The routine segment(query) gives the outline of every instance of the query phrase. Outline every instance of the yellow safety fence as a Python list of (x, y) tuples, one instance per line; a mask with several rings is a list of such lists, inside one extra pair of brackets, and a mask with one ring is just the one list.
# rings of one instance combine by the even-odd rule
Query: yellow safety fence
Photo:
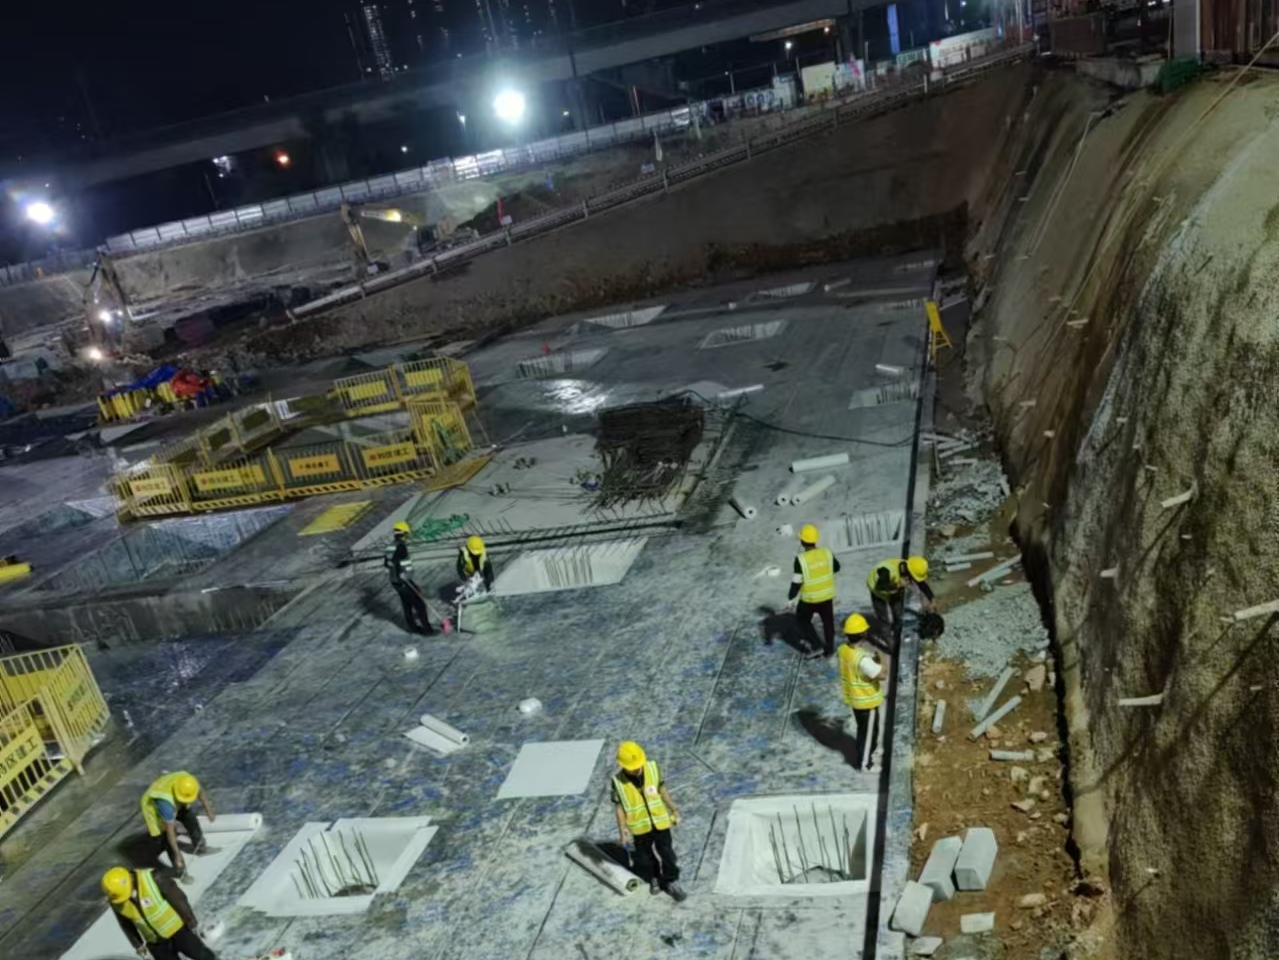
[(116, 475), (115, 492), (123, 513), (137, 517), (214, 511), (402, 483), (427, 478), (464, 456), (471, 449), (463, 415), (453, 404), (436, 403), (438, 409), (418, 417), (424, 432), (399, 431), (365, 437), (358, 442), (337, 440), (302, 446), (273, 448), (256, 455), (223, 461), (211, 468), (200, 462), (185, 465), (153, 463)]
[(347, 416), (362, 416), (399, 409), (409, 400), (415, 398), (454, 402), (464, 413), (474, 408), (477, 401), (469, 370), (465, 363), (447, 358), (435, 358), (393, 365), (383, 370), (335, 380), (332, 393), (341, 404)]
[(81, 649), (75, 645), (0, 658), (0, 837), (73, 769), (83, 774), (83, 761), (110, 719), (108, 709)]

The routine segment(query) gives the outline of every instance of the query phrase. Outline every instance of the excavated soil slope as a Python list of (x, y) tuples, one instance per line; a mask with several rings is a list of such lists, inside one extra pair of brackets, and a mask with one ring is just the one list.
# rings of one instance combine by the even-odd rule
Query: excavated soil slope
[[(1028, 172), (1005, 193), (969, 248), (973, 264), (991, 271), (970, 344), (973, 395), (988, 402), (1020, 501), (1016, 531), (1054, 622), (1071, 747), (1074, 832), (1084, 872), (1110, 877), (1114, 931), (1093, 931), (1120, 956), (1131, 958), (1279, 957), (1272, 891), (1279, 885), (1276, 733), (1279, 721), (1274, 615), (1228, 623), (1230, 613), (1279, 598), (1279, 487), (1274, 466), (1279, 447), (1279, 168), (1278, 81), (1270, 77), (1229, 86), (1237, 74), (1227, 72), (1162, 100), (1143, 93), (1113, 103), (1099, 90), (1090, 100), (1057, 77), (1043, 87), (1013, 151)], [(1071, 103), (1049, 130), (1034, 117), (1062, 98)], [(1119, 700), (1163, 693), (1157, 706), (1120, 706)], [(1193, 489), (1193, 500), (1165, 508), (1161, 502)]]

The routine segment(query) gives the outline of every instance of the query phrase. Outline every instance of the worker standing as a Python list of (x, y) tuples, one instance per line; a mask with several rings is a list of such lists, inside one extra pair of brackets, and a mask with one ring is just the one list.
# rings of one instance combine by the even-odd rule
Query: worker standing
[(869, 623), (863, 615), (854, 612), (844, 622), (845, 644), (839, 649), (839, 666), (843, 700), (851, 709), (855, 732), (855, 769), (869, 772), (873, 767), (874, 754), (878, 747), (880, 735), (880, 709), (884, 700), (883, 679), (888, 673), (878, 651), (872, 647)]
[(906, 589), (912, 587), (917, 589), (924, 598), (924, 609), (932, 613), (934, 596), (927, 582), (929, 567), (926, 559), (921, 556), (912, 556), (907, 559), (893, 558), (883, 561), (872, 568), (867, 578), (867, 584), (877, 619), (889, 630), (901, 626)]
[(210, 800), (195, 777), (186, 771), (179, 771), (161, 776), (152, 783), (141, 798), (141, 812), (153, 845), (152, 859), (158, 862), (161, 854), (167, 852), (173, 868), (181, 873), (185, 871), (185, 863), (177, 841), (176, 825), (180, 822), (191, 839), (196, 854), (206, 851), (206, 844), (200, 824), (192, 806), (198, 798), (210, 822), (216, 819), (216, 815)]
[[(802, 549), (794, 561), (792, 580), (788, 596), (788, 604), (799, 598), (795, 611), (808, 645), (807, 657), (812, 660), (822, 656), (831, 657), (835, 651), (834, 601), (835, 591), (834, 575), (840, 571), (839, 561), (830, 550), (818, 546), (819, 532), (813, 524), (805, 524), (799, 534)], [(821, 619), (825, 644), (821, 649), (811, 619), (816, 613)]]
[(459, 547), (457, 563), (457, 575), (463, 580), (468, 580), (477, 573), (481, 574), (486, 591), (491, 591), (494, 578), (494, 570), (487, 554), (486, 546), (482, 538), (478, 536), (471, 536), (464, 545)]
[(118, 866), (110, 869), (102, 876), (101, 887), (126, 938), (141, 957), (149, 955), (155, 960), (217, 960), (216, 954), (205, 944), (198, 934), (198, 924), (186, 895), (174, 880), (164, 877), (157, 878), (151, 869), (133, 871)]
[(434, 632), (429, 622), (428, 611), (422, 591), (409, 575), (413, 569), (413, 563), (408, 551), (407, 542), (411, 529), (408, 523), (400, 520), (394, 524), (394, 538), (384, 557), (384, 566), (388, 571), (391, 583), (401, 600), (407, 631), (430, 635)]
[(657, 762), (648, 759), (642, 747), (633, 741), (621, 743), (616, 754), (620, 769), (613, 776), (613, 789), (616, 817), (620, 840), (624, 848), (634, 851), (635, 866), (650, 876), (650, 891), (654, 896), (664, 889), (678, 902), (685, 900), (687, 895), (678, 882), (679, 869), (672, 839), (672, 827), (679, 822), (679, 814), (661, 778)]

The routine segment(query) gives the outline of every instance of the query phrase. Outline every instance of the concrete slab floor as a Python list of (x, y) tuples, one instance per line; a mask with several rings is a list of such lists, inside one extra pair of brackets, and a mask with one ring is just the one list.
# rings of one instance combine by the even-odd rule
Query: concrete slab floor
[[(848, 767), (836, 664), (798, 658), (793, 619), (781, 615), (797, 540), (774, 532), (780, 524), (837, 525), (845, 515), (910, 509), (915, 403), (848, 410), (852, 392), (883, 382), (876, 362), (918, 370), (925, 326), (922, 315), (819, 299), (820, 283), (812, 294), (723, 317), (660, 318), (647, 326), (575, 336), (572, 344), (619, 338), (583, 383), (609, 403), (621, 396), (648, 396), (679, 382), (765, 383), (735, 421), (746, 440), (747, 464), (732, 492), (760, 509), (756, 521), (732, 521), (726, 507), (707, 533), (652, 538), (620, 584), (499, 599), (499, 621), (479, 636), (411, 637), (401, 629), (397, 602), (380, 570), (346, 566), (305, 592), (257, 633), (236, 642), (257, 647), (261, 665), (208, 673), (209, 685), (156, 691), (148, 662), (101, 666), (104, 686), (119, 703), (164, 700), (171, 707), (129, 711), (136, 731), (159, 744), (144, 760), (102, 755), (119, 766), (117, 780), (6, 878), (0, 921), (0, 954), (56, 958), (102, 909), (96, 882), (122, 840), (140, 828), (136, 797), (158, 771), (183, 767), (199, 774), (222, 810), (261, 810), (267, 827), (236, 859), (200, 905), (205, 924), (228, 923), (220, 954), (250, 956), (285, 945), (301, 960), (531, 958), (627, 956), (774, 960), (861, 955), (868, 895), (831, 898), (723, 896), (713, 893), (732, 800), (756, 795), (886, 793), (886, 782)], [(368, 816), (429, 816), (441, 829), (398, 891), (378, 898), (366, 916), (281, 920), (233, 907), (240, 895), (305, 821)], [(563, 848), (577, 835), (616, 840), (607, 784), (616, 743), (636, 738), (661, 765), (683, 817), (675, 839), (690, 900), (616, 895), (566, 859)], [(597, 739), (607, 744), (582, 795), (496, 801), (495, 794), (524, 742)], [(553, 397), (528, 405), (511, 390), (530, 343), (497, 342), (470, 356), (495, 420), (546, 436), (558, 431), (566, 405)], [(775, 506), (791, 460), (837, 452), (851, 456), (834, 485), (807, 508)], [(841, 553), (836, 620), (867, 606), (863, 582), (871, 565), (901, 548), (889, 545)], [(468, 747), (440, 760), (400, 736), (425, 711), (470, 734)], [(218, 563), (265, 568), (288, 553), (284, 534), (304, 523), (298, 511)], [(787, 320), (776, 338), (697, 351), (694, 345), (718, 326)], [(418, 571), (432, 592), (452, 577), (448, 563)], [(543, 701), (543, 712), (526, 718), (516, 705), (530, 695)], [(891, 264), (860, 274), (880, 285)]]

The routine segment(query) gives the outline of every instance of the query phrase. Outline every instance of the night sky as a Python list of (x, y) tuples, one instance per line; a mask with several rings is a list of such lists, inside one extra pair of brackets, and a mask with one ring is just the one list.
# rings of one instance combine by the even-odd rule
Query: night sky
[(355, 79), (356, 68), (342, 18), (343, 0), (220, 0), (194, 3), (169, 0), (115, 0), (111, 2), (70, 1), (53, 6), (25, 0), (0, 3), (0, 34), (7, 40), (0, 66), (0, 149), (5, 155), (70, 146), (77, 142), (76, 123), (91, 127), (85, 93), (104, 138), (183, 120)]

